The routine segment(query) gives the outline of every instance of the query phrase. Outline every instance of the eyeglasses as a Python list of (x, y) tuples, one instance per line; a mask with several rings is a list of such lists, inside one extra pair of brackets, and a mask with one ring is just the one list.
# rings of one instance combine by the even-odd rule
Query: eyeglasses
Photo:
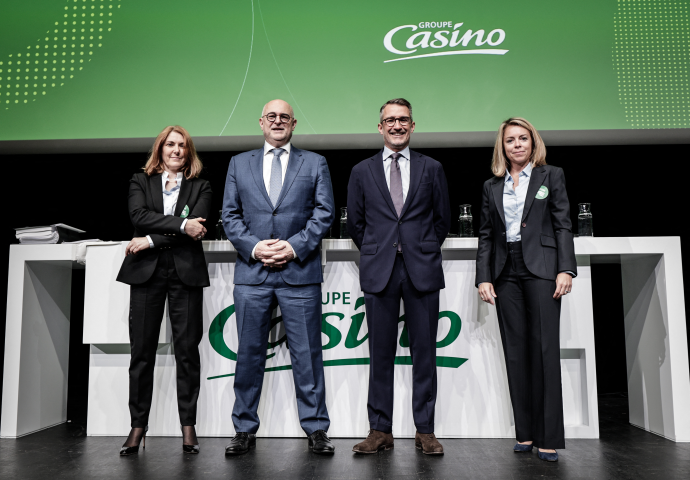
[(279, 116), (274, 113), (270, 113), (264, 116), (269, 122), (274, 123), (279, 118), (282, 123), (289, 123), (292, 117), (290, 115), (286, 114), (280, 114)]
[(383, 119), (382, 123), (385, 123), (388, 127), (392, 127), (396, 125), (396, 121), (400, 123), (401, 126), (405, 126), (409, 125), (411, 121), (411, 117), (397, 117), (399, 118), (392, 117), (388, 117), (390, 118)]

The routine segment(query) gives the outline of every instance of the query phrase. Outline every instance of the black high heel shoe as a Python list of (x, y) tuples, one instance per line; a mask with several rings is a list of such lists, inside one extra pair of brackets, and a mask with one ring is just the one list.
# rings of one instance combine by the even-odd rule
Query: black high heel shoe
[[(123, 445), (120, 450), (119, 454), (121, 455), (119, 456), (126, 456), (130, 455), (137, 454), (139, 450), (139, 445), (127, 447)], [(147, 425), (144, 429), (144, 433), (143, 433), (141, 441), (143, 444), (143, 449), (145, 449), (145, 440), (146, 434), (148, 430), (148, 426)]]
[[(194, 445), (187, 445), (183, 443), (183, 449), (183, 453), (195, 454), (199, 454), (200, 452), (200, 448), (198, 444)], [(182, 424), (180, 427), (183, 435), (183, 441), (184, 443), (184, 432)], [(194, 428), (193, 425), (192, 428)]]

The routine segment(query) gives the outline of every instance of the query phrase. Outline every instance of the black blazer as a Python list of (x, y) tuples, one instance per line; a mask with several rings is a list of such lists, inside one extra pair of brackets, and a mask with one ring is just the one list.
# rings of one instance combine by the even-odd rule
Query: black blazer
[(180, 217), (185, 206), (189, 207), (188, 219), (199, 218), (208, 219), (212, 200), (212, 190), (208, 181), (197, 178), (189, 179), (183, 178), (174, 215), (166, 216), (164, 212), (161, 173), (148, 176), (144, 173), (136, 173), (130, 181), (128, 205), (130, 217), (135, 230), (133, 237), (150, 236), (155, 248), (126, 256), (117, 277), (117, 281), (131, 285), (143, 284), (152, 276), (162, 249), (172, 249), (177, 274), (185, 285), (196, 287), (205, 287), (210, 285), (207, 266), (201, 241), (196, 241), (179, 231), (184, 219)]
[(399, 219), (386, 181), (381, 150), (374, 156), (357, 164), (352, 170), (349, 182), (347, 204), (348, 210), (347, 229), (360, 251), (360, 282), (363, 292), (377, 293), (383, 290), (389, 281), (396, 255), (398, 238), (401, 242), (405, 265), (415, 288), (422, 292), (436, 291), (445, 287), (442, 265), (441, 247), (450, 229), (450, 208), (447, 183), (442, 164), (431, 158), (410, 150), (410, 183), (407, 197)]
[[(555, 281), (557, 274), (566, 271), (577, 273), (569, 206), (563, 170), (558, 167), (546, 165), (535, 167), (532, 171), (521, 222), (521, 239), (523, 256), (526, 266), (530, 272), (538, 277)], [(485, 282), (493, 282), (501, 274), (507, 258), (506, 230), (503, 201), (504, 177), (494, 177), (484, 182), (480, 220), (475, 285)], [(548, 195), (544, 198), (536, 198), (537, 194), (542, 186), (548, 187)]]

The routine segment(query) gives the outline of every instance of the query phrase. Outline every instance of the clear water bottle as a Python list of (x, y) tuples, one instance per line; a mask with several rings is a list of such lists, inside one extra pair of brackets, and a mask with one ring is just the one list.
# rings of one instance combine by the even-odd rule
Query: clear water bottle
[(351, 238), (350, 234), (348, 233), (347, 226), (347, 207), (341, 207), (340, 228), (340, 238), (343, 239), (347, 239)]
[(471, 204), (464, 204), (460, 206), (459, 226), (458, 237), (474, 237), (473, 224), (472, 225), (473, 218), (471, 212)]
[(578, 217), (578, 233), (580, 237), (586, 236), (593, 237), (592, 214), (590, 208), (590, 203), (578, 203), (579, 210)]
[(216, 224), (216, 229), (215, 240), (228, 240), (222, 223), (222, 210), (220, 210), (219, 213), (219, 219), (217, 223)]

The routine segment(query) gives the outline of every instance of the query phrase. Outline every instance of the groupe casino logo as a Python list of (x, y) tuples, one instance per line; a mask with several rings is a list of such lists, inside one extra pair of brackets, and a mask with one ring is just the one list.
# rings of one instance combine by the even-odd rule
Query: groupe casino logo
[[(365, 318), (364, 297), (352, 298), (350, 292), (323, 292), (322, 305), (333, 305), (322, 313), (321, 329), (325, 343), (322, 347), (323, 351), (333, 350), (334, 355), (328, 354), (329, 359), (324, 359), (324, 367), (369, 364), (369, 357), (353, 358), (344, 353), (358, 347), (368, 340), (368, 335), (364, 329)], [(220, 311), (212, 321), (208, 331), (208, 341), (213, 350), (219, 355), (233, 362), (237, 361), (237, 354), (226, 342), (224, 335), (225, 324), (235, 315), (235, 304)], [(456, 312), (447, 310), (439, 312), (438, 318), (448, 326), (442, 330), (436, 343), (436, 349), (443, 349), (457, 342), (462, 328), (462, 320)], [(457, 369), (469, 359), (446, 355), (441, 352), (441, 356), (437, 355), (437, 366)], [(267, 361), (276, 355), (276, 349), (282, 346), (289, 349), (286, 334), (267, 344)], [(409, 339), (404, 313), (398, 321), (404, 324), (398, 339), (400, 347), (409, 348)], [(412, 358), (408, 354), (395, 357), (395, 365), (412, 365)], [(266, 372), (291, 369), (291, 364), (267, 367)], [(273, 318), (269, 327), (272, 331), (282, 321), (282, 316)], [(208, 377), (208, 380), (234, 376), (233, 372)]]
[[(464, 27), (464, 22), (441, 21), (443, 22), (420, 22), (416, 24), (401, 25), (391, 29), (384, 35), (383, 44), (386, 50), (399, 57), (383, 61), (388, 63), (397, 61), (439, 56), (476, 54), (485, 55), (505, 55), (509, 50), (494, 48), (502, 44), (506, 38), (506, 33), (503, 29), (497, 28), (488, 31), (481, 29), (475, 31)], [(477, 49), (467, 48), (472, 46), (481, 48)]]

